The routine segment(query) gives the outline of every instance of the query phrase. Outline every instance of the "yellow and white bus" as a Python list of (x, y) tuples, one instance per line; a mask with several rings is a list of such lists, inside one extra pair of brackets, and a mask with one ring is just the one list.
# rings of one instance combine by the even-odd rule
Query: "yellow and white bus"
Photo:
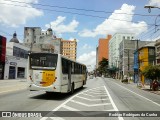
[(46, 53), (30, 53), (29, 56), (29, 68), (28, 72), (30, 81), (30, 85), (29, 88), (31, 91), (34, 90), (42, 90), (48, 92), (55, 92), (66, 93), (71, 92), (72, 94), (74, 90), (81, 87), (86, 84), (87, 76), (87, 69), (85, 65), (74, 61), (69, 59), (65, 57), (60, 54)]

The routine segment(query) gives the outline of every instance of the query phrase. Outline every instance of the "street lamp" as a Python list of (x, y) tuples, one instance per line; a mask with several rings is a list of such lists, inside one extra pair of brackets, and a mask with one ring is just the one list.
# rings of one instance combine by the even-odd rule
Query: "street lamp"
[(144, 8), (148, 8), (148, 12), (150, 13), (151, 12), (151, 8), (156, 8), (160, 9), (160, 7), (148, 5), (145, 5)]

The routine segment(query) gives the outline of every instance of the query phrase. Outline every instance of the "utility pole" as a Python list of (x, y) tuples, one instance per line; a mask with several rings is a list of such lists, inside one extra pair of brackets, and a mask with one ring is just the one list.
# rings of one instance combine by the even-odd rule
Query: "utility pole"
[(136, 50), (137, 54), (137, 68), (138, 66), (137, 74), (138, 78), (137, 76), (138, 80), (136, 81), (139, 81), (139, 66), (140, 68), (139, 63), (139, 50), (138, 52), (139, 46), (138, 42), (139, 40), (137, 38), (137, 52)]
[(129, 52), (129, 48), (128, 50), (128, 84), (129, 82), (129, 78), (130, 74), (129, 76), (130, 64), (130, 60), (129, 56), (130, 58)]

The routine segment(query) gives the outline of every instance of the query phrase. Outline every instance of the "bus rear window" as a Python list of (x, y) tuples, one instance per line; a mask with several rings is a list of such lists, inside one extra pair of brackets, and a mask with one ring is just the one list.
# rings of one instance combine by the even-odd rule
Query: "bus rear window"
[(57, 63), (57, 59), (58, 55), (56, 54), (51, 54), (37, 53), (38, 54), (34, 53), (30, 55), (30, 67), (33, 69), (56, 69)]

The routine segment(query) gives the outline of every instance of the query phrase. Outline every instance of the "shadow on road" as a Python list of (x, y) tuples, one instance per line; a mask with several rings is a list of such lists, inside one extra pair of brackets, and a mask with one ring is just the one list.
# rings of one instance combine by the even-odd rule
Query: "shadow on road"
[(55, 100), (59, 101), (60, 100), (64, 100), (82, 91), (86, 89), (86, 87), (82, 87), (84, 88), (80, 88), (76, 90), (75, 90), (73, 94), (69, 93), (55, 93), (49, 92), (51, 93), (46, 93), (38, 95), (31, 97), (29, 98), (32, 99), (36, 99), (49, 100)]

